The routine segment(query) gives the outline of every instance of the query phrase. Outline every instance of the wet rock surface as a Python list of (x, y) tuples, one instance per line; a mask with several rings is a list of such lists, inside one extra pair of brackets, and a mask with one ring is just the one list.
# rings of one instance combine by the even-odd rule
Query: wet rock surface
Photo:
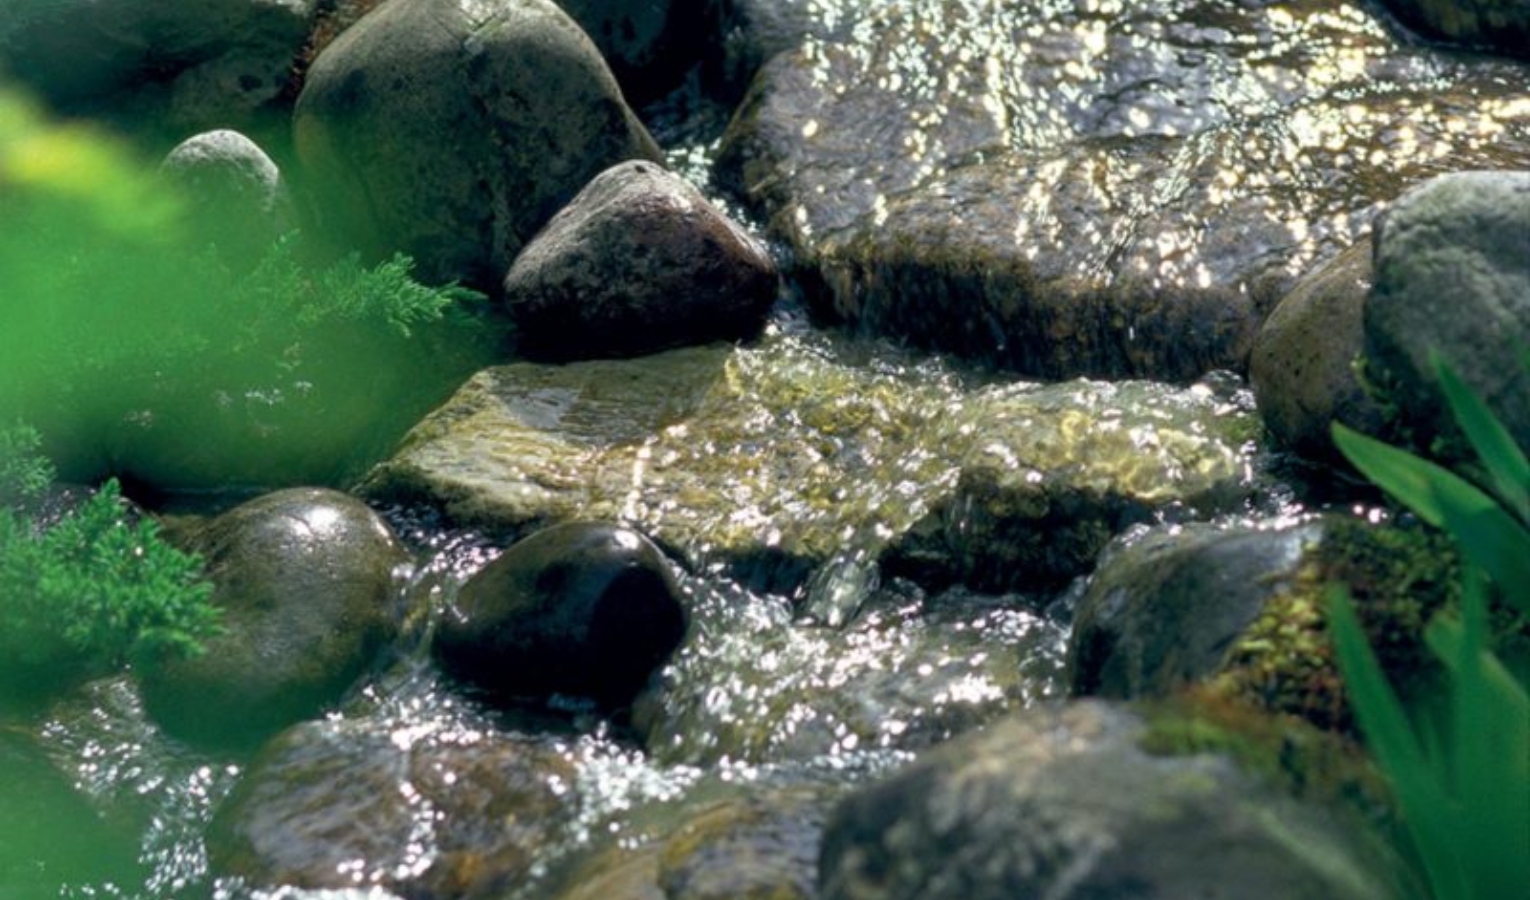
[[(1208, 388), (1179, 389), (1151, 383), (1073, 382), (966, 388), (938, 368), (861, 367), (833, 343), (780, 335), (754, 348), (695, 348), (629, 361), (547, 366), (518, 364), (481, 371), (452, 400), (412, 432), (396, 456), (370, 473), (362, 491), (375, 499), (421, 502), (441, 508), (457, 523), (517, 533), (543, 523), (579, 518), (631, 521), (697, 565), (721, 564), (747, 580), (791, 592), (827, 562), (868, 569), (888, 555), (888, 566), (932, 582), (965, 580), (997, 590), (1052, 583), (1082, 571), (1114, 530), (1158, 509), (1235, 507), (1245, 492), (1242, 444), (1252, 417)], [(1069, 527), (1078, 533), (1049, 540), (1048, 532)]]
[(434, 636), (433, 651), (446, 669), (500, 699), (561, 694), (592, 698), (605, 705), (619, 707), (630, 701), (681, 641), (686, 631), (686, 614), (669, 560), (645, 537), (629, 528), (602, 523), (568, 522), (539, 531), (516, 543), (468, 581), (446, 607)]
[(1364, 346), (1363, 315), (1374, 274), (1371, 242), (1365, 239), (1306, 276), (1284, 297), (1260, 329), (1251, 353), (1249, 377), (1264, 423), (1275, 441), (1310, 459), (1331, 459), (1337, 455), (1330, 436), (1331, 423), (1337, 421), (1365, 433), (1376, 433), (1384, 420), (1380, 403), (1366, 393), (1357, 371)]
[(208, 642), (206, 654), (191, 659), (162, 661), (141, 674), (146, 704), (155, 719), (174, 734), (213, 745), (254, 746), (287, 725), (318, 714), (335, 701), (371, 665), (398, 630), (400, 584), (395, 571), (407, 558), (386, 524), (361, 502), (336, 491), (291, 488), (253, 500), (214, 519), (186, 542), (204, 557), (214, 588), (213, 603), (223, 610), (224, 635)]
[(770, 231), (791, 245), (820, 309), (862, 327), (1051, 377), (1085, 374), (1187, 379), (1214, 367), (1242, 368), (1260, 319), (1297, 276), (1356, 240), (1380, 204), (1444, 169), (1530, 166), (1530, 111), (1513, 85), (1524, 83), (1520, 67), (1488, 60), (1458, 60), (1401, 44), (1361, 7), (1317, 2), (1275, 5), (1173, 0), (1044, 5), (998, 2), (955, 4), (910, 0), (838, 12), (853, 19), (843, 38), (813, 38), (766, 64), (723, 143), (720, 173), (768, 219)]
[(837, 807), (826, 829), (820, 864), (820, 896), (828, 900), (996, 900), (1024, 896), (1075, 898), (1110, 896), (1231, 898), (1312, 896), (1379, 898), (1392, 895), (1363, 834), (1317, 809), (1297, 806), (1240, 771), (1229, 759), (1210, 755), (1152, 757), (1137, 746), (1145, 727), (1138, 715), (1097, 702), (1034, 710), (993, 725), (981, 733), (941, 747), (884, 780), (855, 792)]
[(1526, 172), (1460, 172), (1434, 179), (1409, 192), (1390, 209), (1377, 230), (1375, 286), (1365, 307), (1364, 326), (1368, 370), (1409, 424), (1427, 434), (1445, 430), (1448, 416), (1438, 392), (1431, 356), (1437, 353), (1504, 423), (1520, 446), (1530, 446), (1530, 370), (1522, 356), (1530, 343), (1530, 171)]
[(583, 31), (549, 0), (424, 0), (384, 3), (347, 30), (314, 61), (294, 114), (294, 143), (310, 183), (312, 212), (321, 232), (344, 247), (377, 258), (405, 251), (417, 260), (421, 277), (494, 290), (523, 244), (596, 174), (623, 159), (659, 159), (658, 148), (623, 100), (610, 71)]
[(756, 336), (777, 293), (777, 271), (764, 246), (704, 198), (692, 185), (651, 163), (629, 161), (600, 173), (536, 235), (516, 258), (503, 284), (506, 303), (519, 331), (518, 350), (531, 358), (560, 360), (634, 356), (679, 346)]
[(1322, 525), (1311, 523), (1292, 527), (1216, 529), (1208, 527), (1158, 528), (1116, 543), (1104, 553), (1077, 606), (1070, 631), (1066, 676), (1073, 694), (1121, 699), (1164, 697), (1190, 683), (1220, 671), (1239, 637), (1262, 614), (1269, 599), (1292, 585), (1311, 548), (1322, 539)]

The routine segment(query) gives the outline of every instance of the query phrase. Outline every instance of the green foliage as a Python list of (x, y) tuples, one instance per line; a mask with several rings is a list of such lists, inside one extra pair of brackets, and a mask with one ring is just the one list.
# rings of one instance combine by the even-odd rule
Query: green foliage
[(181, 198), (125, 145), (83, 127), (49, 124), (25, 103), (0, 90), (0, 367), (0, 422), (26, 420), (42, 431), (49, 453), (69, 477), (87, 479), (124, 472), (152, 481), (185, 477), (192, 488), (254, 483), (337, 482), (371, 461), (337, 458), (383, 451), (493, 352), (484, 330), (469, 314), (478, 295), (456, 286), (429, 287), (412, 280), (410, 260), (400, 256), (370, 267), (351, 257), (329, 262), (307, 259), (296, 239), (280, 240), (259, 258), (226, 260), (194, 235)]
[(53, 479), (53, 471), (46, 459), (37, 454), (42, 440), (35, 430), (22, 424), (11, 428), (0, 429), (0, 507), (23, 507), (37, 502)]
[[(203, 579), (200, 559), (179, 551), (160, 539), (152, 519), (129, 520), (116, 482), (108, 481), (99, 491), (48, 526), (11, 507), (0, 507), (0, 681), (7, 695), (70, 680), (71, 676), (107, 670), (130, 660), (168, 654), (185, 656), (201, 652), (201, 642), (219, 632), (219, 611), (210, 604), (211, 584)], [(31, 455), (37, 436), (23, 427), (0, 431), (0, 472), (24, 472), (30, 489), (33, 476), (47, 471), (46, 463)]]
[(1388, 683), (1366, 637), (1347, 592), (1336, 588), (1329, 599), (1329, 627), (1354, 710), (1368, 743), (1392, 785), (1433, 896), (1442, 900), (1530, 895), (1530, 705), (1530, 694), (1492, 652), (1484, 574), (1495, 580), (1503, 599), (1524, 614), (1530, 611), (1530, 464), (1503, 426), (1437, 357), (1435, 369), (1448, 406), (1487, 474), (1488, 491), (1431, 462), (1334, 425), (1334, 441), (1356, 468), (1427, 521), (1451, 534), (1467, 561), (1459, 618), (1436, 614), (1425, 632), (1426, 643), (1447, 672), (1446, 720), (1432, 729), (1414, 723)]

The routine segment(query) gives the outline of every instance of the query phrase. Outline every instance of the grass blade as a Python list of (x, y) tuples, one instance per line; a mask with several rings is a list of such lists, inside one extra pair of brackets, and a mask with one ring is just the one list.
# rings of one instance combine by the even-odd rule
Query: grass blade
[(1522, 522), (1530, 522), (1530, 463), (1502, 423), (1491, 411), (1483, 400), (1465, 386), (1454, 372), (1438, 355), (1433, 355), (1433, 362), (1440, 385), (1455, 418), (1486, 469), (1495, 491), (1512, 513)]

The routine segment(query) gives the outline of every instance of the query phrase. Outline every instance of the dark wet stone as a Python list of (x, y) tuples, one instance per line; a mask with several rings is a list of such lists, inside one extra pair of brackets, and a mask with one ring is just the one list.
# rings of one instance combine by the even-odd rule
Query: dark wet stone
[(688, 344), (744, 338), (757, 333), (776, 294), (777, 272), (765, 248), (682, 179), (651, 163), (629, 161), (602, 172), (543, 228), (516, 259), (504, 282), (505, 299), (519, 331), (521, 353), (538, 358), (567, 359), (634, 356)]
[(195, 135), (176, 146), (160, 164), (161, 175), (181, 189), (188, 202), (194, 236), (216, 247), (223, 261), (236, 271), (244, 272), (253, 267), (277, 239), (295, 226), (286, 186), (275, 163), (256, 143), (237, 131), (224, 129)]
[(189, 660), (164, 660), (141, 673), (145, 705), (156, 720), (175, 735), (210, 744), (252, 745), (336, 702), (350, 685), (377, 659), (378, 653), (397, 631), (400, 616), (395, 569), (407, 558), (385, 523), (360, 501), (332, 490), (289, 489), (252, 500), (214, 519), (188, 540), (189, 548), (203, 555), (215, 589), (212, 602), (224, 610), (225, 635), (206, 642), (206, 653)]
[(1400, 20), (1430, 37), (1442, 39), (1476, 49), (1502, 53), (1530, 59), (1530, 7), (1520, 0), (1380, 0), (1381, 4), (1397, 15)]
[(1394, 896), (1362, 829), (1316, 806), (1301, 805), (1257, 783), (1226, 758), (1211, 755), (1151, 756), (1137, 746), (1146, 728), (1137, 715), (1097, 702), (1028, 711), (936, 749), (883, 781), (854, 792), (837, 807), (826, 828), (820, 860), (820, 896), (825, 900), (1010, 900), (1017, 897), (1268, 898), (1314, 897), (1377, 898)]
[(317, 0), (223, 0), (211, 3), (169, 3), (156, 0), (9, 0), (0, 29), (0, 67), (32, 90), (65, 109), (88, 108), (129, 95), (161, 92), (164, 109), (178, 125), (202, 130), (245, 117), (276, 100), (288, 83), (292, 61), (302, 47), (318, 4)]
[(312, 191), (312, 211), (323, 234), (345, 247), (378, 258), (402, 251), (416, 258), (421, 276), (430, 281), (458, 280), (485, 290), (494, 290), (522, 245), (596, 174), (623, 159), (659, 159), (658, 148), (624, 102), (614, 78), (585, 33), (549, 0), (421, 0), (384, 3), (346, 31), (313, 62), (293, 118), (296, 149)]
[(1289, 589), (1322, 534), (1321, 525), (1312, 524), (1282, 529), (1159, 528), (1120, 542), (1104, 554), (1078, 604), (1069, 641), (1066, 678), (1074, 695), (1097, 695), (1109, 698), (1162, 697), (1191, 682), (1211, 675), (1223, 667), (1237, 639), (1264, 609), (1269, 599)]
[(629, 102), (639, 105), (652, 101), (678, 85), (687, 70), (699, 61), (711, 35), (714, 19), (712, 8), (717, 0), (663, 0), (656, 2), (633, 3), (628, 0), (557, 0), (558, 4), (587, 32), (605, 58)]
[(434, 635), (433, 653), (447, 671), (498, 698), (545, 697), (556, 694), (590, 697), (607, 706), (626, 705), (679, 644), (686, 630), (686, 616), (669, 561), (647, 538), (628, 528), (600, 523), (570, 522), (543, 529), (516, 543), (468, 581), (448, 605)]
[(1261, 319), (1299, 275), (1357, 240), (1379, 205), (1444, 167), (1530, 167), (1529, 112), (1518, 92), (1525, 68), (1504, 61), (1459, 59), (1400, 44), (1370, 14), (1314, 0), (1276, 5), (1217, 0), (1052, 4), (906, 1), (872, 5), (828, 4), (820, 15), (859, 19), (839, 37), (813, 37), (766, 63), (723, 142), (719, 172), (791, 247), (819, 310), (864, 328), (1050, 377), (1086, 374), (1188, 380), (1211, 368), (1242, 369)]
[(1365, 302), (1373, 280), (1372, 245), (1367, 238), (1308, 275), (1285, 296), (1264, 324), (1255, 341), (1250, 361), (1250, 379), (1263, 420), (1271, 436), (1280, 444), (1308, 458), (1327, 460), (1336, 455), (1330, 435), (1331, 422), (1337, 421), (1363, 432), (1376, 433), (1382, 422), (1382, 408), (1364, 389), (1356, 370), (1364, 342), (1362, 321)]
[(1381, 221), (1376, 234), (1376, 283), (1364, 310), (1367, 375), (1377, 382), (1399, 414), (1421, 435), (1448, 431), (1448, 416), (1435, 384), (1431, 355), (1437, 353), (1504, 423), (1520, 446), (1530, 446), (1530, 364), (1524, 355), (1530, 346), (1530, 171), (1461, 172), (1428, 181), (1397, 201)]
[(462, 732), (429, 724), (362, 720), (310, 722), (286, 732), (265, 749), (217, 813), (208, 835), (209, 854), (216, 873), (240, 877), (256, 887), (357, 888), (379, 887), (416, 900), (502, 896), (525, 879), (542, 852), (561, 835), (573, 813), (565, 792), (575, 772), (554, 750), (492, 732)]

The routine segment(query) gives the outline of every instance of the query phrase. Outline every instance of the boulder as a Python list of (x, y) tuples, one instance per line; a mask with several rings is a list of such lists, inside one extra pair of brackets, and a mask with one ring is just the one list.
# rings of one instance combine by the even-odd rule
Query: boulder
[(481, 289), (495, 290), (522, 246), (596, 174), (624, 159), (659, 159), (659, 149), (625, 103), (613, 76), (583, 31), (549, 0), (388, 0), (340, 35), (312, 64), (294, 114), (294, 137), (318, 230), (339, 245), (374, 259), (405, 251), (416, 259), (422, 279), (438, 282), (456, 280)]
[(1530, 446), (1530, 308), (1530, 172), (1482, 171), (1445, 175), (1425, 182), (1398, 199), (1379, 224), (1375, 238), (1375, 284), (1365, 307), (1364, 324), (1367, 373), (1419, 438), (1453, 431), (1434, 378), (1431, 356), (1437, 353), (1503, 422), (1520, 446)]
[(633, 3), (628, 0), (558, 0), (559, 5), (584, 29), (598, 47), (630, 102), (637, 106), (653, 101), (678, 85), (687, 71), (700, 61), (703, 49), (708, 45), (714, 23), (713, 6), (717, 0), (664, 0), (660, 2)]
[(633, 529), (601, 523), (568, 522), (539, 531), (516, 543), (468, 581), (448, 604), (436, 631), (432, 650), (444, 669), (499, 699), (560, 694), (593, 698), (604, 705), (619, 707), (628, 704), (684, 637), (688, 621), (670, 563), (653, 543)]
[(931, 751), (904, 769), (845, 798), (830, 816), (821, 850), (819, 896), (825, 900), (1009, 900), (1016, 897), (1047, 897), (1061, 900), (1104, 897), (1286, 899), (1291, 897), (1378, 898), (1395, 896), (1363, 828), (1316, 805), (1299, 804), (1254, 780), (1225, 757), (1211, 755), (1153, 756), (1139, 747), (1147, 726), (1137, 715), (1096, 701), (1028, 711)]
[(121, 101), (121, 96), (167, 89), (168, 113), (179, 126), (204, 129), (242, 118), (277, 101), (288, 85), (293, 61), (302, 48), (319, 5), (318, 0), (226, 0), (168, 3), (157, 0), (12, 0), (0, 25), (0, 68), (60, 108), (73, 111)]
[(160, 165), (161, 175), (179, 188), (188, 202), (193, 235), (217, 248), (224, 262), (237, 271), (244, 271), (256, 265), (276, 240), (295, 226), (286, 186), (275, 163), (256, 143), (237, 131), (224, 129), (195, 135), (173, 148)]
[(1321, 525), (1313, 523), (1287, 528), (1161, 527), (1117, 541), (1102, 557), (1077, 606), (1068, 645), (1067, 678), (1072, 693), (1119, 699), (1157, 698), (1221, 670), (1241, 634), (1260, 616), (1270, 598), (1290, 590), (1311, 550), (1322, 537)]
[(1330, 436), (1331, 423), (1337, 421), (1363, 432), (1376, 433), (1383, 421), (1381, 406), (1364, 390), (1356, 370), (1364, 343), (1363, 312), (1373, 276), (1372, 247), (1368, 239), (1352, 247), (1306, 276), (1283, 298), (1261, 328), (1252, 348), (1249, 376), (1265, 426), (1278, 443), (1309, 459), (1328, 460), (1337, 454)]
[[(523, 363), (483, 370), (406, 438), (396, 455), (370, 472), (360, 489), (379, 502), (419, 502), (440, 508), (455, 522), (511, 533), (575, 518), (631, 522), (699, 567), (718, 565), (756, 587), (794, 595), (810, 581), (830, 592), (879, 568), (933, 585), (959, 581), (992, 589), (1052, 587), (1084, 571), (1114, 532), (1163, 511), (1211, 513), (1236, 508), (1248, 491), (1245, 448), (1257, 424), (1240, 402), (1209, 383), (1182, 389), (1151, 382), (966, 385), (937, 362), (827, 337), (776, 333), (749, 347), (685, 348), (630, 360), (544, 365)], [(832, 565), (847, 578), (814, 576)]]
[(1382, 0), (1382, 5), (1395, 14), (1403, 22), (1429, 36), (1472, 48), (1530, 59), (1530, 7), (1519, 0)]
[(400, 621), (398, 568), (407, 556), (383, 520), (357, 499), (331, 490), (289, 489), (257, 498), (218, 516), (189, 538), (189, 548), (203, 555), (214, 586), (213, 603), (222, 609), (226, 634), (206, 642), (206, 652), (194, 659), (165, 659), (141, 673), (144, 701), (151, 715), (170, 733), (210, 745), (251, 746), (293, 723), (316, 715), (335, 702), (376, 659)]
[(776, 295), (777, 271), (765, 248), (682, 179), (649, 162), (623, 162), (599, 175), (541, 230), (516, 259), (504, 282), (504, 296), (520, 335), (520, 351), (530, 357), (561, 359), (639, 355), (681, 345), (744, 338), (758, 332)]
[(1402, 43), (1365, 12), (1338, 17), (1324, 0), (1271, 4), (1227, 0), (1076, 4), (907, 2), (809, 5), (816, 19), (836, 26), (766, 62), (722, 142), (718, 177), (753, 206), (790, 250), (816, 310), (853, 326), (1050, 378), (1084, 375), (1187, 381), (1216, 368), (1243, 369), (1261, 319), (1300, 275), (1356, 241), (1380, 205), (1448, 160), (1451, 167), (1530, 166), (1529, 111), (1518, 100), (1524, 69), (1508, 61), (1458, 58)]
[(567, 790), (576, 773), (549, 744), (513, 738), (488, 727), (471, 735), (440, 722), (412, 721), (407, 728), (383, 717), (302, 723), (282, 734), (263, 750), (213, 818), (206, 842), (215, 873), (241, 878), (252, 887), (366, 890), (368, 898), (386, 891), (416, 900), (498, 896), (527, 879), (532, 869), (565, 834), (574, 811)]

